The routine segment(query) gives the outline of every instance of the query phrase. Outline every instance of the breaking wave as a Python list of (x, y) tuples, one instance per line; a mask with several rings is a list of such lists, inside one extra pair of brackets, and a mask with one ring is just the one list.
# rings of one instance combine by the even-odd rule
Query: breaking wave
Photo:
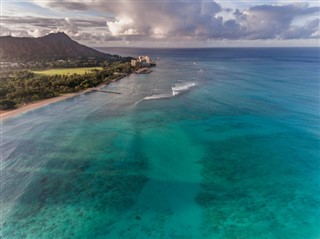
[(168, 93), (155, 93), (155, 92), (151, 95), (144, 97), (143, 100), (153, 100), (169, 98), (179, 95), (179, 94), (189, 90), (191, 88), (197, 85), (195, 84), (197, 83), (188, 81), (189, 82), (183, 81), (177, 81), (173, 83), (171, 88), (171, 92), (170, 93), (170, 89)]
[(145, 97), (144, 96), (144, 100), (153, 100), (158, 99), (169, 98), (173, 96), (172, 94), (153, 94), (153, 95)]
[(196, 85), (195, 82), (188, 82), (182, 81), (179, 81), (175, 82), (172, 86), (172, 95), (174, 96), (179, 94), (183, 92), (188, 90)]

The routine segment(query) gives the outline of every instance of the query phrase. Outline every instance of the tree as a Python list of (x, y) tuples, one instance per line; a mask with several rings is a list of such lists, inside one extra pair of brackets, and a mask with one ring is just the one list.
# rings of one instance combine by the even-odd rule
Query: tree
[(16, 105), (16, 102), (11, 100), (1, 100), (0, 103), (0, 110), (14, 109)]

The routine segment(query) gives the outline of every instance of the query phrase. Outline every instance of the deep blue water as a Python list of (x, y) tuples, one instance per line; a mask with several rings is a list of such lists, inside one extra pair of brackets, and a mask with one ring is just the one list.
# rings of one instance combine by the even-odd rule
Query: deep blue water
[(319, 48), (245, 48), (207, 49), (135, 49), (113, 48), (103, 50), (116, 54), (137, 56), (145, 53), (157, 61), (157, 66), (150, 75), (132, 75), (106, 87), (123, 94), (118, 95), (95, 92), (85, 94), (35, 110), (2, 122), (1, 196), (1, 238), (11, 239), (22, 238), (132, 238), (275, 239), (320, 239), (320, 113), (320, 55)]

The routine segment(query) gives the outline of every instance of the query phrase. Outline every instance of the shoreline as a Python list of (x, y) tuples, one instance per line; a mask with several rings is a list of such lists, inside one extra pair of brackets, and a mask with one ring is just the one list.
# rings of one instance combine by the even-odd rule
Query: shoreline
[(111, 82), (104, 83), (92, 88), (85, 89), (85, 90), (73, 93), (69, 93), (61, 95), (51, 98), (45, 99), (38, 101), (29, 103), (16, 109), (5, 111), (7, 110), (4, 110), (0, 111), (0, 121), (3, 121), (12, 117), (14, 117), (27, 112), (33, 110), (43, 107), (44, 107), (50, 104), (65, 100), (82, 94), (95, 91), (113, 82), (119, 81), (121, 79), (128, 76), (130, 74), (126, 74), (110, 81)]

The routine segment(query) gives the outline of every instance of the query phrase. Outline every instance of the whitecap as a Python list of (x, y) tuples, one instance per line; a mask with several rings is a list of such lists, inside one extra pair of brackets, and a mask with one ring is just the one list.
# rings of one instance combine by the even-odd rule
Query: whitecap
[(155, 94), (148, 96), (144, 97), (144, 100), (154, 100), (158, 99), (169, 98), (173, 96), (173, 94)]
[(161, 89), (154, 89), (152, 94), (145, 97), (141, 100), (140, 100), (135, 104), (139, 103), (144, 100), (154, 100), (170, 98), (176, 96), (185, 91), (189, 90), (190, 88), (195, 86), (197, 84), (194, 82), (177, 80), (176, 82), (172, 84), (171, 91), (172, 92), (164, 93), (154, 93), (157, 92), (162, 92), (165, 90)]
[(188, 82), (179, 81), (175, 82), (172, 86), (172, 93), (174, 96), (180, 94), (182, 92), (189, 90), (190, 88), (195, 86), (196, 85), (195, 82)]

